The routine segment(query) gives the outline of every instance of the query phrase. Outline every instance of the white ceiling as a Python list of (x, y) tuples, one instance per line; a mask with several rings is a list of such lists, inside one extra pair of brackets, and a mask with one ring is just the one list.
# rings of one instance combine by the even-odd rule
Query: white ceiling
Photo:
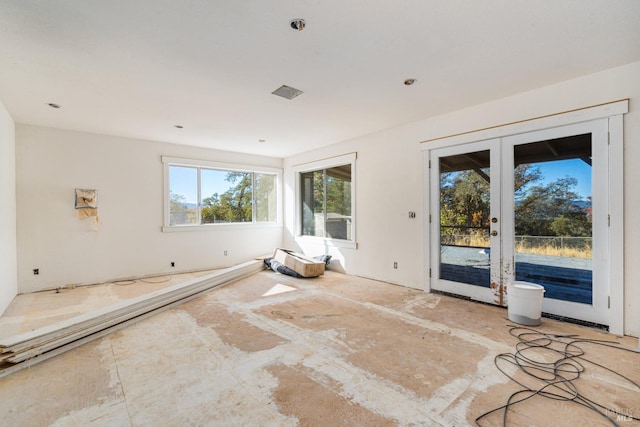
[[(282, 157), (620, 65), (640, 61), (640, 0), (271, 0), (0, 0), (0, 99), (16, 122)], [(291, 101), (270, 93), (285, 83), (305, 92)], [(288, 25), (292, 18), (305, 18), (308, 27), (300, 33)], [(406, 78), (418, 79), (412, 87), (402, 84)], [(61, 109), (51, 109), (48, 103), (61, 104)]]

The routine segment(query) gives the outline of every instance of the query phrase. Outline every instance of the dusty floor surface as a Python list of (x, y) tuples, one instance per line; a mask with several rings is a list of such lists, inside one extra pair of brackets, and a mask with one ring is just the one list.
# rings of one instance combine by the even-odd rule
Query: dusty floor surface
[[(266, 271), (210, 292), (209, 294), (0, 380), (0, 424), (8, 426), (295, 426), (389, 426), (393, 425), (444, 426), (475, 425), (476, 418), (513, 398), (506, 424), (515, 426), (612, 425), (606, 417), (621, 426), (640, 425), (640, 353), (612, 348), (590, 340), (615, 341), (622, 349), (637, 350), (636, 338), (614, 336), (597, 330), (546, 319), (537, 329), (559, 339), (547, 347), (546, 336), (531, 333), (529, 346), (519, 343), (515, 335), (532, 331), (511, 328), (504, 309), (331, 272), (315, 279), (297, 279)], [(110, 300), (125, 298), (117, 292), (139, 293), (146, 285), (131, 284), (128, 289), (77, 289), (20, 297), (0, 320), (1, 337), (47, 323), (47, 311), (55, 321), (84, 307), (94, 308)], [(493, 361), (499, 353), (514, 354), (517, 345), (523, 358), (545, 362), (568, 380), (537, 393), (515, 393), (524, 388), (538, 389), (547, 383), (535, 378), (550, 374), (536, 371), (529, 376), (509, 363), (509, 356)], [(497, 411), (479, 420), (480, 425), (502, 425), (504, 411)], [(562, 350), (576, 356), (581, 349), (580, 365), (556, 362)], [(521, 386), (508, 379), (497, 367), (514, 376)], [(561, 342), (576, 341), (578, 336), (585, 339), (563, 348)], [(576, 366), (584, 368), (578, 375)]]
[(125, 300), (148, 294), (154, 291), (211, 273), (216, 270), (205, 270), (196, 272), (119, 281), (92, 286), (72, 287), (64, 287), (55, 291), (47, 291), (18, 295), (0, 318), (0, 338), (6, 337), (25, 332), (60, 321)]

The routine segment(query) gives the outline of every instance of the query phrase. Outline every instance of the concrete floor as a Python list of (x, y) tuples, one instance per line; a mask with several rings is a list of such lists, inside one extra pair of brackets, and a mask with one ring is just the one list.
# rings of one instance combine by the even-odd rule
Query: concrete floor
[[(523, 388), (498, 371), (493, 359), (500, 353), (514, 353), (518, 341), (510, 332), (507, 310), (332, 272), (316, 279), (297, 279), (266, 271), (213, 291), (204, 296), (0, 380), (0, 424), (8, 426), (202, 426), (213, 425), (236, 426), (431, 425), (454, 426), (474, 425), (476, 417), (508, 402), (509, 396)], [(640, 425), (634, 418), (640, 418), (640, 353), (583, 342), (577, 344), (586, 354), (579, 360), (585, 371), (573, 382), (581, 394), (600, 404), (600, 411), (622, 426)], [(0, 336), (20, 332), (162, 286), (193, 277), (186, 275), (165, 281), (89, 287), (19, 296), (0, 319)], [(572, 401), (546, 399), (539, 394), (512, 407), (506, 423), (513, 426), (612, 425), (605, 418)], [(577, 335), (587, 339), (614, 340), (626, 349), (637, 350), (636, 338), (614, 336), (594, 329), (545, 319), (538, 330), (557, 335)], [(499, 361), (503, 369), (534, 390), (540, 382)], [(480, 425), (502, 425), (502, 411), (481, 419)], [(558, 352), (532, 350), (534, 357), (554, 361)], [(631, 378), (632, 383), (593, 363), (598, 362)]]

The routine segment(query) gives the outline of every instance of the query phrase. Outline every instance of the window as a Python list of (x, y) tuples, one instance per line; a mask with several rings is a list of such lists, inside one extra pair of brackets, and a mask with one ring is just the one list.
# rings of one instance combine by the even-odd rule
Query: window
[(240, 224), (273, 223), (279, 222), (279, 210), (277, 184), (280, 176), (280, 170), (265, 168), (253, 171), (250, 167), (163, 157), (165, 171), (168, 200), (165, 216), (165, 227), (176, 227), (218, 224)]
[(351, 154), (308, 165), (303, 169), (298, 169), (299, 183), (299, 204), (300, 208), (299, 229), (299, 235), (325, 239), (338, 240), (355, 243), (354, 228), (354, 184), (355, 154)]

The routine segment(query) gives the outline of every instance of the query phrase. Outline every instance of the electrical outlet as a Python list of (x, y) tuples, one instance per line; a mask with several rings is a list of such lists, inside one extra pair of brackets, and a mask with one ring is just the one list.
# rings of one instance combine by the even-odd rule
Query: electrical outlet
[(411, 219), (415, 219), (416, 217), (416, 212), (414, 211), (409, 211), (409, 218)]
[(228, 251), (226, 249), (224, 252), (224, 256), (227, 256), (228, 255)]
[(34, 270), (33, 268), (33, 274), (35, 275), (39, 275), (39, 268), (35, 268)]
[(173, 262), (170, 263), (171, 267), (175, 267), (175, 262), (171, 261)]
[(398, 262), (394, 262), (393, 264), (393, 268), (396, 269), (398, 269)]

